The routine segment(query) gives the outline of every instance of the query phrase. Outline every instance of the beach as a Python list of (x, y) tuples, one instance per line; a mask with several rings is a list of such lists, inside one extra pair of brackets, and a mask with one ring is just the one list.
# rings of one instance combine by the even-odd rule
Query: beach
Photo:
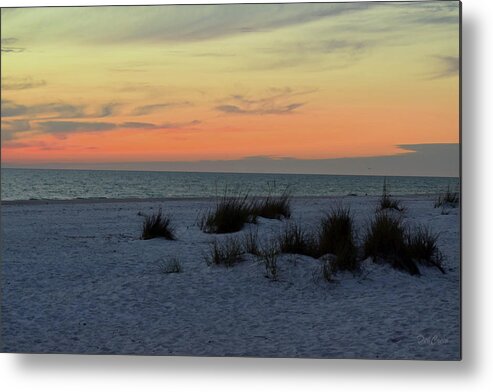
[[(356, 226), (357, 243), (361, 243), (366, 227), (373, 217), (378, 200), (377, 196), (331, 197), (293, 197), (291, 219), (279, 220), (259, 218), (257, 224), (248, 224), (241, 232), (230, 234), (210, 234), (202, 232), (198, 225), (201, 215), (215, 206), (213, 198), (132, 200), (15, 201), (2, 203), (2, 326), (3, 350), (7, 352), (277, 357), (412, 359), (460, 360), (460, 210), (434, 208), (435, 195), (399, 196), (406, 209), (402, 214), (405, 224), (425, 225), (439, 235), (438, 246), (444, 257), (445, 275), (435, 268), (420, 266), (421, 276), (414, 276), (368, 259), (363, 261), (361, 273), (341, 272), (329, 283), (320, 278), (320, 261), (307, 256), (284, 254), (279, 257), (279, 281), (266, 278), (265, 267), (257, 257), (247, 254), (242, 262), (230, 268), (208, 265), (204, 260), (212, 241), (233, 236), (241, 237), (251, 229), (257, 230), (261, 239), (273, 238), (291, 220), (310, 230), (315, 230), (322, 216), (337, 204), (350, 207)], [(177, 239), (170, 241), (159, 238), (144, 241), (140, 239), (143, 215), (155, 212), (160, 208), (171, 215)], [(163, 273), (162, 264), (174, 257), (178, 257), (183, 270), (179, 273)]]

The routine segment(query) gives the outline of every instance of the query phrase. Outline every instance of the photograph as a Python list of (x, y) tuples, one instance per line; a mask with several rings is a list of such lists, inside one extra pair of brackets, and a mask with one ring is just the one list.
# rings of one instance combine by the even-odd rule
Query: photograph
[(461, 2), (450, 0), (394, 1), (61, 6), (1, 7), (1, 271), (0, 352), (9, 353), (449, 361), (462, 360), (462, 306)]

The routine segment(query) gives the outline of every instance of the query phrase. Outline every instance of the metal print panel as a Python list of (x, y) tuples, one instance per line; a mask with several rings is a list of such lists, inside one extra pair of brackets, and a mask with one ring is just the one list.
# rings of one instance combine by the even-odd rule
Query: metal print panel
[(1, 9), (1, 201), (2, 246), (1, 347), (4, 352), (327, 358), (453, 360), (461, 359), (460, 274), (460, 3), (456, 1), (376, 2), (5, 8)]

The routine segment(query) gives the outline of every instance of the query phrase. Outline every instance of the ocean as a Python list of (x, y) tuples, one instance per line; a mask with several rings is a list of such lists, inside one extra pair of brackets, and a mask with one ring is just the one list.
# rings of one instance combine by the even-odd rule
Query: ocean
[(1, 168), (1, 201), (24, 200), (54, 200), (103, 198), (112, 199), (143, 198), (181, 198), (214, 197), (225, 195), (242, 195), (246, 194), (258, 196), (276, 195), (288, 190), (292, 196), (314, 196), (381, 195), (385, 177), (389, 193), (393, 195), (434, 194), (444, 191), (449, 186), (453, 189), (458, 189), (459, 179), (444, 177), (401, 177), (286, 174), (209, 173), (185, 172), (90, 170), (62, 170)]

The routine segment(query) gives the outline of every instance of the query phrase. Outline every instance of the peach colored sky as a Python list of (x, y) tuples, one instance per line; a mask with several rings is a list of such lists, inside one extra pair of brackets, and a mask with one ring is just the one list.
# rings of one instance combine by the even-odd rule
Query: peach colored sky
[(68, 162), (92, 163), (166, 161), (236, 160), (253, 156), (317, 159), (387, 156), (405, 152), (398, 145), (459, 143), (459, 86), (458, 82), (459, 9), (456, 1), (421, 3), (369, 3), (124, 7), (2, 9), (2, 164), (34, 166), (48, 162)]

